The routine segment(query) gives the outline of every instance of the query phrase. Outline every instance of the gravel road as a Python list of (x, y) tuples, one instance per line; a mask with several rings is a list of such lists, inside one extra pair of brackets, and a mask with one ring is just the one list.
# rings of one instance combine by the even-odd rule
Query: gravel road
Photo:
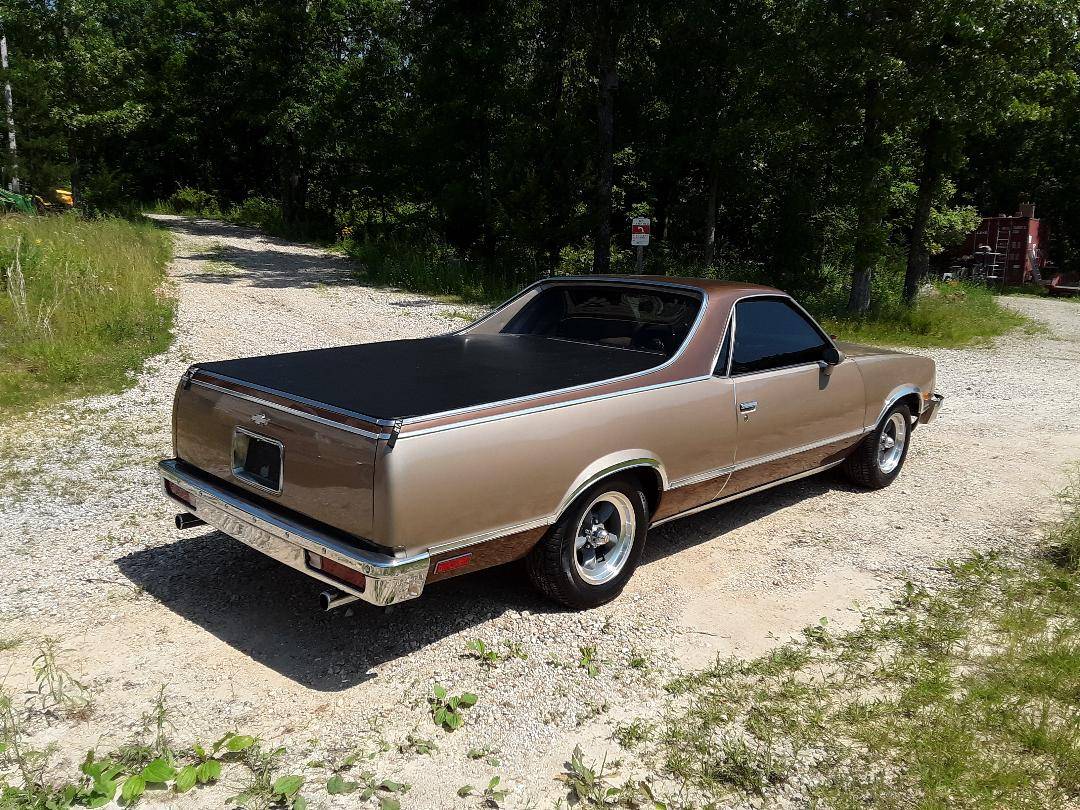
[[(313, 807), (364, 807), (355, 796), (327, 796), (325, 767), (360, 747), (374, 754), (363, 768), (412, 785), (401, 805), (418, 808), (480, 805), (454, 796), (458, 787), (501, 776), (509, 807), (548, 807), (566, 791), (554, 780), (577, 742), (593, 757), (625, 755), (610, 736), (616, 723), (654, 712), (669, 675), (725, 655), (752, 655), (824, 616), (840, 627), (853, 622), (857, 606), (880, 602), (903, 578), (932, 583), (937, 562), (951, 555), (1029, 543), (1069, 465), (1080, 458), (1080, 303), (1011, 297), (1007, 304), (1046, 324), (1046, 332), (1005, 336), (991, 347), (932, 351), (947, 404), (935, 425), (917, 431), (905, 471), (891, 488), (875, 493), (856, 492), (831, 474), (809, 479), (662, 527), (652, 534), (643, 565), (619, 601), (584, 614), (556, 611), (533, 595), (520, 571), (512, 567), (430, 587), (422, 598), (384, 613), (362, 604), (326, 615), (317, 611), (318, 584), (213, 531), (175, 532), (171, 509), (158, 495), (154, 463), (170, 450), (169, 413), (175, 381), (188, 363), (236, 356), (439, 333), (458, 327), (471, 312), (407, 293), (358, 285), (344, 258), (212, 221), (161, 216), (177, 242), (170, 275), (180, 301), (176, 339), (171, 349), (150, 362), (125, 394), (75, 400), (0, 426), (0, 672), (18, 703), (33, 686), (31, 662), (43, 636), (59, 637), (62, 663), (92, 692), (93, 705), (75, 720), (35, 715), (27, 727), (35, 744), (58, 743), (54, 769), (71, 773), (89, 747), (107, 751), (134, 735), (162, 684), (171, 710), (171, 735), (180, 746), (236, 728), (286, 747), (283, 768), (304, 774)], [(480, 695), (463, 728), (450, 735), (433, 726), (425, 702), (434, 682)], [(216, 807), (241, 787), (239, 767), (232, 767), (220, 784), (177, 799), (165, 793), (149, 798), (149, 806)], [(490, 668), (464, 654), (465, 644), (476, 638), (510, 656)], [(601, 669), (595, 678), (579, 665), (581, 647), (595, 646)], [(466, 753), (483, 747), (497, 752), (498, 766)]]

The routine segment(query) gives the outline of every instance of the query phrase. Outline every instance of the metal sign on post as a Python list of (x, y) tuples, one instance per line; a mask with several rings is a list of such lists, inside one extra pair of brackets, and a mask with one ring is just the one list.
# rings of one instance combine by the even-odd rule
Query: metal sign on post
[(636, 272), (640, 273), (643, 266), (643, 247), (648, 245), (650, 240), (651, 222), (649, 218), (645, 217), (636, 217), (632, 219), (631, 228), (631, 246), (636, 247)]
[(643, 217), (636, 217), (632, 219), (631, 230), (631, 246), (648, 246), (650, 239), (651, 222), (649, 218)]

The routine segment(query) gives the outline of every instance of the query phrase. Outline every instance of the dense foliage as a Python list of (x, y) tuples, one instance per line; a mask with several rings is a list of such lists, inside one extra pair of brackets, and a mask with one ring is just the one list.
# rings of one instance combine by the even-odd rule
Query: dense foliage
[(634, 4), (612, 0), (501, 3), (411, 0), (4, 0), (0, 13), (9, 44), (23, 180), (39, 191), (70, 181), (80, 204), (90, 209), (205, 192), (203, 205), (219, 211), (243, 204), (281, 228), (317, 236), (347, 231), (359, 245), (452, 253), (480, 274), (629, 269), (628, 217), (645, 213), (655, 219), (648, 269), (663, 272), (692, 265), (696, 271), (766, 279), (801, 293), (830, 289), (835, 300), (862, 312), (869, 301), (880, 277), (907, 275), (908, 297), (934, 252), (958, 239), (980, 213), (1011, 211), (1022, 198), (1034, 201), (1055, 230), (1057, 260), (1074, 263), (1080, 253), (1080, 52), (1076, 0), (696, 0)]

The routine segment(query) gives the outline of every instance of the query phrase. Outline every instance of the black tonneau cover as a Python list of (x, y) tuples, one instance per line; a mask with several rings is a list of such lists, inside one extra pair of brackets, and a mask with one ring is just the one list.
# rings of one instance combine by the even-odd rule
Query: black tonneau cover
[(646, 370), (665, 362), (663, 354), (528, 335), (476, 334), (381, 342), (198, 364), (199, 369), (374, 418), (391, 419), (428, 415), (512, 399), (600, 381)]

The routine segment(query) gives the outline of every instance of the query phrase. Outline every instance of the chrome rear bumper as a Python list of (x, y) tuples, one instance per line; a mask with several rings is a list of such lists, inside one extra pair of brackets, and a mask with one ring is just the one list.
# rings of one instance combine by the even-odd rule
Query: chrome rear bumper
[(922, 424), (929, 424), (936, 418), (944, 399), (943, 395), (934, 393), (931, 398), (924, 406), (918, 421)]
[[(311, 577), (375, 605), (386, 606), (417, 597), (421, 594), (427, 577), (430, 555), (425, 553), (408, 557), (399, 557), (358, 549), (314, 529), (273, 513), (240, 498), (208, 481), (180, 469), (174, 459), (158, 463), (164, 492), (168, 499), (229, 536)], [(309, 564), (309, 553), (329, 559), (363, 574), (366, 579), (363, 589), (328, 576)], [(168, 480), (192, 494), (195, 503), (189, 504), (175, 497), (163, 486)]]

